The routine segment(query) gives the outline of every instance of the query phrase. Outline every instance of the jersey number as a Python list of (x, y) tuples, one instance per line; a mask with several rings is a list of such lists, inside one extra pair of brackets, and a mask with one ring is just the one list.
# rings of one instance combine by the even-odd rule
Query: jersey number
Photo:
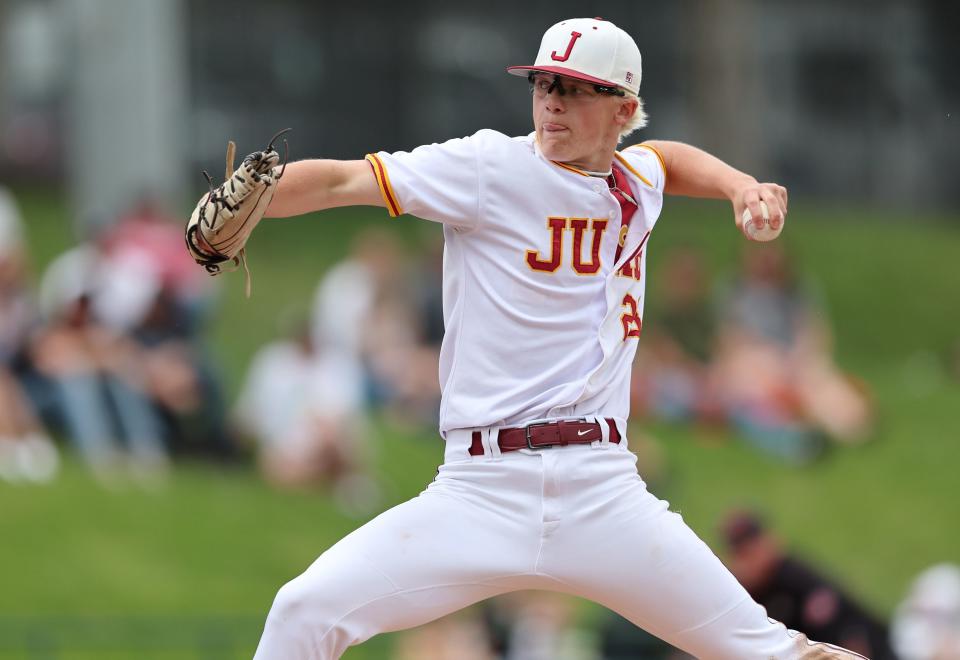
[[(601, 268), (600, 251), (602, 236), (607, 227), (609, 220), (605, 219), (550, 217), (546, 224), (550, 232), (550, 255), (547, 259), (538, 250), (526, 250), (526, 262), (532, 270), (555, 273), (562, 265), (564, 237), (568, 229), (573, 232), (572, 249), (572, 266), (574, 271), (581, 275), (592, 275), (598, 273)], [(583, 245), (588, 226), (593, 235), (588, 240), (590, 244), (590, 260), (583, 260)]]
[(638, 311), (638, 302), (630, 294), (626, 294), (623, 299), (622, 305), (625, 310), (621, 315), (621, 320), (624, 332), (623, 339), (625, 341), (630, 338), (639, 338), (642, 328), (642, 319)]

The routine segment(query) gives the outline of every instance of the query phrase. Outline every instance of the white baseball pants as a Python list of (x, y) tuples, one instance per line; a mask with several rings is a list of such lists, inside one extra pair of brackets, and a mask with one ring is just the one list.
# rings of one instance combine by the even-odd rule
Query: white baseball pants
[(769, 619), (712, 552), (665, 502), (648, 493), (625, 444), (600, 443), (501, 453), (485, 439), (486, 456), (469, 457), (470, 432), (448, 433), (445, 463), (434, 481), (417, 497), (383, 513), (327, 550), (304, 573), (281, 588), (268, 615), (255, 660), (322, 660), (339, 658), (347, 647), (361, 643), (376, 634), (415, 627), (482, 600), (511, 591), (526, 589), (550, 590), (580, 596), (599, 603), (690, 654), (710, 660), (775, 660), (858, 657), (829, 651)]

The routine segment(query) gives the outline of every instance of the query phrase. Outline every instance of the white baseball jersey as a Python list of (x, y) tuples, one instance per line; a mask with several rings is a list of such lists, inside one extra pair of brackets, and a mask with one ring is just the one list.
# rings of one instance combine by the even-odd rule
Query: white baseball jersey
[(545, 158), (532, 135), (512, 138), (489, 129), (468, 137), (420, 147), (410, 152), (368, 154), (390, 215), (407, 213), (444, 224), (444, 310), (446, 330), (440, 356), (441, 432), (470, 427), (515, 426), (531, 420), (592, 415), (623, 420), (628, 417), (630, 368), (642, 324), (646, 240), (660, 213), (666, 175), (661, 157), (653, 148), (640, 145), (616, 154), (614, 166), (627, 175), (631, 194), (639, 206), (627, 228), (622, 227), (621, 208), (605, 179)]
[[(447, 445), (437, 477), (420, 495), (381, 514), (325, 551), (305, 572), (281, 588), (269, 613), (256, 660), (329, 660), (378, 633), (414, 627), (487, 598), (522, 589), (551, 590), (587, 598), (610, 609), (688, 653), (708, 660), (853, 658), (819, 645), (771, 620), (681, 517), (646, 490), (622, 431), (620, 443), (608, 442), (609, 426), (597, 420), (604, 438), (587, 444), (502, 452), (499, 443), (500, 428), (551, 417), (627, 418), (629, 371), (642, 323), (645, 243), (660, 211), (665, 174), (657, 152), (640, 146), (616, 155), (614, 167), (625, 172), (637, 206), (620, 244), (622, 208), (604, 180), (544, 158), (532, 137), (510, 138), (493, 131), (482, 131), (471, 137), (394, 154), (368, 155), (391, 216), (409, 213), (443, 223), (446, 241), (444, 287), (446, 332), (441, 355), (442, 403), (441, 426)], [(468, 451), (478, 436), (483, 446), (483, 455)]]

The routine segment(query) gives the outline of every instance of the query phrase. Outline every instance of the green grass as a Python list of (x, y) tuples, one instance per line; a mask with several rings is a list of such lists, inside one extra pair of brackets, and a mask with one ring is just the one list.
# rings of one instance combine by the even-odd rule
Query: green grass
[[(633, 427), (651, 434), (667, 468), (656, 488), (712, 544), (718, 517), (731, 506), (747, 504), (761, 508), (791, 545), (818, 562), (881, 613), (890, 613), (911, 579), (921, 568), (938, 561), (960, 561), (960, 502), (954, 473), (960, 461), (960, 385), (947, 377), (940, 360), (960, 337), (959, 223), (794, 205), (784, 241), (824, 293), (836, 334), (838, 361), (868, 382), (882, 416), (875, 437), (866, 446), (836, 449), (812, 467), (796, 468), (780, 465), (731, 438), (671, 426)], [(167, 487), (153, 493), (128, 485), (111, 492), (96, 485), (78, 464), (68, 461), (63, 475), (52, 487), (0, 487), (0, 657), (111, 658), (249, 657), (273, 593), (334, 541), (363, 521), (343, 517), (322, 492), (278, 492), (262, 484), (250, 468), (223, 470), (200, 465), (179, 466)], [(383, 212), (360, 210), (292, 220), (267, 221), (251, 243), (254, 298), (245, 301), (241, 274), (223, 277), (224, 296), (210, 333), (230, 388), (234, 392), (253, 350), (276, 334), (276, 316), (291, 306), (305, 306), (325, 267), (345, 253), (350, 235), (372, 224), (386, 225), (417, 245), (438, 229), (413, 219), (389, 221)], [(670, 202), (651, 243), (651, 290), (666, 248), (683, 242), (703, 246), (717, 272), (731, 270), (741, 243), (722, 204)], [(431, 479), (442, 452), (435, 432), (402, 430), (378, 422), (373, 438), (387, 506), (412, 496)], [(57, 197), (29, 190), (20, 197), (37, 271), (72, 241)], [(352, 659), (385, 657), (389, 636), (349, 652)]]
[[(319, 553), (365, 520), (344, 517), (324, 494), (318, 491), (280, 492), (263, 484), (249, 467), (221, 469), (188, 463), (175, 470), (169, 483), (155, 491), (124, 482), (107, 489), (94, 483), (80, 464), (69, 460), (60, 479), (51, 487), (0, 486), (0, 529), (3, 588), (0, 592), (0, 658), (16, 657), (26, 632), (68, 649), (70, 643), (101, 653), (139, 626), (143, 633), (118, 652), (137, 650), (137, 657), (161, 657), (167, 646), (180, 657), (192, 657), (212, 628), (222, 631), (223, 643), (238, 647), (236, 657), (251, 656), (265, 615), (277, 588), (307, 567)], [(430, 480), (443, 453), (438, 440), (413, 436), (378, 424), (374, 434), (378, 452), (377, 474), (384, 487), (384, 508), (408, 498)], [(382, 649), (387, 640), (379, 640), (370, 649)], [(142, 655), (147, 648), (159, 655)]]

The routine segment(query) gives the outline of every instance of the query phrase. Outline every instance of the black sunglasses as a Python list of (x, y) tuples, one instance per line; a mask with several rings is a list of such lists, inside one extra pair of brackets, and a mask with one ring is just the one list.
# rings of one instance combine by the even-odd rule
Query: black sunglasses
[[(624, 97), (626, 92), (616, 87), (594, 84), (593, 87), (598, 94), (603, 94), (613, 96)], [(552, 83), (545, 93), (549, 94), (556, 90), (560, 96), (565, 96), (566, 90), (563, 86), (561, 76), (555, 74)], [(528, 81), (531, 87), (531, 94), (534, 90), (535, 78), (537, 74), (533, 72), (528, 74)]]

